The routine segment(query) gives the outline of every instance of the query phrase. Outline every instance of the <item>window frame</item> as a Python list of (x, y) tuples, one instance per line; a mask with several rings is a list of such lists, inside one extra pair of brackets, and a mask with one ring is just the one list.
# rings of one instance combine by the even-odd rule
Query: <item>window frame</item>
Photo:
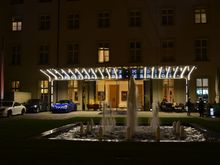
[(20, 65), (21, 63), (21, 47), (18, 43), (17, 45), (13, 45), (11, 48), (11, 64), (14, 65)]
[(197, 38), (199, 39), (195, 39), (194, 43), (195, 57), (195, 61), (208, 61), (208, 39), (204, 38)]
[(160, 8), (161, 25), (164, 26), (171, 26), (175, 25), (175, 19), (176, 15), (175, 13), (175, 9), (171, 8), (162, 8), (161, 10)]
[(12, 80), (11, 83), (11, 91), (13, 92), (20, 91), (20, 81), (18, 80)]
[(79, 59), (80, 47), (78, 42), (74, 42), (72, 43), (68, 43), (66, 46), (67, 62), (68, 65), (72, 65), (77, 64), (79, 63)]
[(51, 26), (51, 19), (50, 15), (46, 14), (42, 14), (43, 15), (40, 15), (39, 30), (45, 31), (50, 30)]
[(175, 56), (176, 52), (175, 45), (176, 44), (174, 39), (164, 39), (160, 40), (160, 47), (161, 61), (164, 62), (174, 62), (175, 60)]
[[(194, 24), (207, 24), (208, 22), (208, 9), (205, 7), (197, 7), (195, 8), (194, 9)], [(204, 22), (203, 19), (205, 19), (205, 20)], [(204, 17), (205, 15), (205, 18)]]
[(49, 63), (49, 56), (50, 48), (49, 44), (41, 44), (39, 47), (39, 65), (48, 65)]
[(23, 22), (21, 17), (19, 16), (12, 16), (11, 24), (11, 28), (12, 32), (21, 32), (23, 29)]
[(139, 40), (131, 40), (133, 41), (129, 41), (129, 49), (130, 61), (131, 63), (135, 63), (138, 62), (138, 63), (142, 61), (141, 59), (142, 57), (142, 45), (143, 45), (141, 41)]
[(142, 14), (141, 10), (137, 9), (133, 9), (129, 11), (129, 27), (141, 27), (142, 25)]
[(109, 28), (111, 25), (111, 12), (107, 10), (103, 10), (105, 11), (101, 11), (97, 12), (97, 24), (98, 28)]
[(80, 17), (79, 13), (71, 13), (67, 15), (67, 29), (72, 30), (79, 29), (80, 27)]
[(108, 42), (99, 42), (97, 48), (98, 59), (98, 63), (109, 63), (110, 61), (110, 43)]
[[(195, 90), (197, 99), (202, 98), (206, 100), (208, 100), (209, 96), (209, 79), (207, 78), (196, 78), (196, 92)], [(204, 85), (205, 82), (203, 81), (207, 80), (207, 85)], [(202, 91), (202, 95), (201, 93), (199, 96), (198, 91)], [(201, 84), (202, 85), (198, 84), (198, 83), (199, 79)], [(207, 91), (207, 94), (203, 92), (206, 91)]]

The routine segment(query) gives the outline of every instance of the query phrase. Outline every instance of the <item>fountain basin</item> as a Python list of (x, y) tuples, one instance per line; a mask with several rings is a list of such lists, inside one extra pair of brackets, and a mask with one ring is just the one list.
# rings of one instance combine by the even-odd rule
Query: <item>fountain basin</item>
[[(83, 129), (84, 131), (82, 133), (82, 127), (79, 123), (75, 123), (73, 124), (65, 125), (65, 126), (53, 129), (42, 133), (40, 137), (45, 138), (51, 140), (58, 140), (81, 141), (94, 141), (117, 142), (129, 141), (140, 142), (154, 142), (158, 141), (155, 134), (152, 130), (150, 126), (137, 126), (135, 134), (132, 138), (133, 139), (127, 139), (126, 134), (126, 127), (124, 126), (115, 126), (114, 128), (103, 131), (103, 133), (101, 137), (99, 135), (100, 125), (94, 125), (89, 131), (88, 129), (88, 125), (83, 125)], [(203, 130), (196, 128), (192, 126), (183, 126), (184, 134), (180, 136), (180, 134), (174, 131), (172, 126), (160, 126), (159, 129), (160, 133), (160, 137), (159, 141), (162, 142), (196, 142), (215, 141), (219, 141), (218, 139), (211, 137), (209, 137), (207, 133)]]

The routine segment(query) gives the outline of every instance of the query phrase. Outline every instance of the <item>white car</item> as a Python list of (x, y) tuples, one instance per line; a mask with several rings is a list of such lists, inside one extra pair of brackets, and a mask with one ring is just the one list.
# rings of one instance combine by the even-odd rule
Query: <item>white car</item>
[(23, 115), (26, 111), (26, 107), (23, 105), (17, 102), (13, 101), (0, 101), (0, 116), (3, 117), (9, 117), (13, 115), (17, 115), (19, 114)]

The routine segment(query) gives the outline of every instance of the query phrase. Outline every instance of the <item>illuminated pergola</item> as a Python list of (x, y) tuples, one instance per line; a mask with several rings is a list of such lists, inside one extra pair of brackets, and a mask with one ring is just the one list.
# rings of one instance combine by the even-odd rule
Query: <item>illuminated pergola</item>
[(53, 68), (49, 69), (40, 69), (41, 72), (49, 78), (49, 81), (62, 80), (103, 80), (105, 79), (110, 80), (114, 80), (127, 79), (131, 77), (137, 79), (185, 79), (190, 80), (190, 78), (191, 74), (196, 67), (194, 66), (153, 66), (149, 67), (139, 66), (133, 66), (129, 67), (99, 67), (83, 68), (85, 67), (77, 68), (62, 68), (57, 69)]
[(188, 92), (188, 81), (190, 80), (192, 72), (196, 69), (196, 66), (185, 65), (183, 66), (135, 66), (113, 67), (88, 67), (58, 68), (40, 69), (41, 72), (48, 77), (50, 83), (51, 89), (50, 88), (51, 98), (51, 102), (53, 102), (53, 81), (72, 80), (125, 80), (131, 78), (131, 77), (139, 80), (152, 79), (185, 79), (186, 81), (186, 98), (187, 100)]

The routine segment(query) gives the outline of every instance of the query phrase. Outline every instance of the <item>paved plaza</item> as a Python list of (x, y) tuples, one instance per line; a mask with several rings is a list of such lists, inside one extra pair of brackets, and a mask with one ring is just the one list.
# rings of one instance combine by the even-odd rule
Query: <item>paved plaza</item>
[[(31, 113), (27, 113), (22, 116), (17, 116), (18, 118), (31, 119), (50, 119), (52, 120), (66, 119), (74, 117), (99, 117), (103, 116), (102, 111), (75, 111), (77, 112), (63, 113), (55, 113), (49, 112)], [(180, 113), (170, 112), (159, 112), (159, 117), (199, 117), (199, 114), (197, 113), (191, 113), (191, 116), (187, 116), (187, 113), (185, 112)], [(148, 111), (138, 111), (137, 116), (140, 117), (152, 117), (152, 112)], [(114, 111), (112, 112), (113, 116), (120, 117), (124, 117), (126, 116), (126, 112), (124, 109), (123, 111), (119, 110), (120, 111)]]

